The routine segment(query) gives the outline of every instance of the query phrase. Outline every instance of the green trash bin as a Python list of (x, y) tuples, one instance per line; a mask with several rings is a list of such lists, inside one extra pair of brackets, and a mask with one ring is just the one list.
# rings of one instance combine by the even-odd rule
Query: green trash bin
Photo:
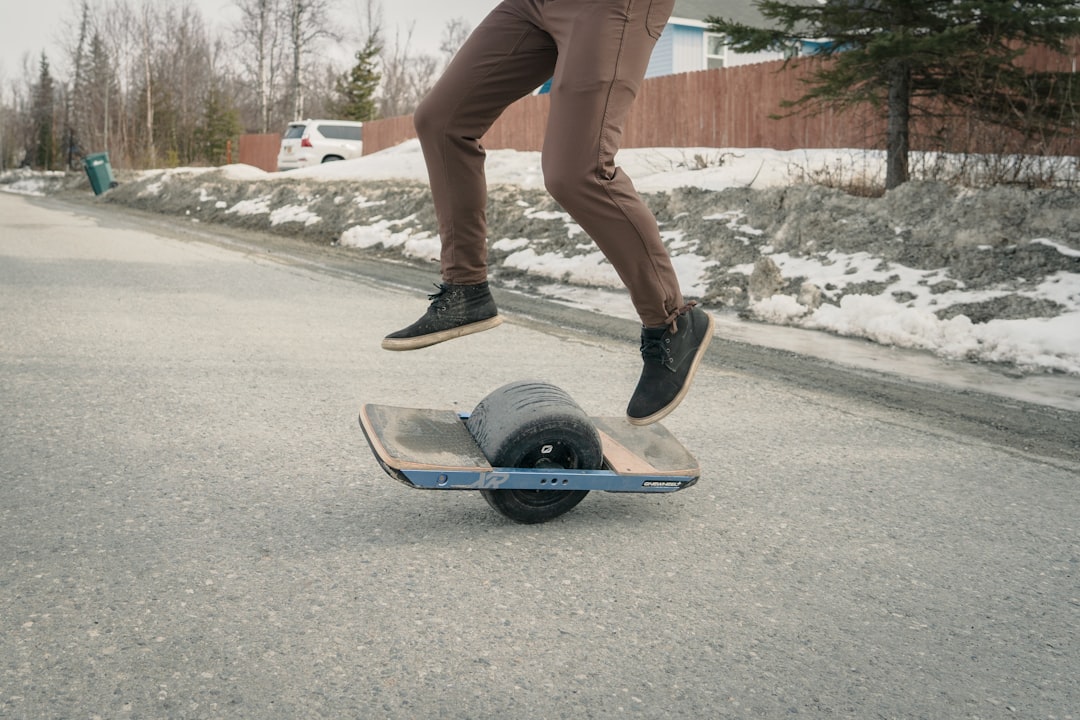
[(107, 152), (89, 155), (84, 158), (84, 166), (95, 195), (99, 195), (116, 185), (112, 172)]

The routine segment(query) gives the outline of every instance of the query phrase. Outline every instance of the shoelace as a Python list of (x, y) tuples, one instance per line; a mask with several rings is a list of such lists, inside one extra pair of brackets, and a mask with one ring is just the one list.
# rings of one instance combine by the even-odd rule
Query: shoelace
[(689, 302), (672, 312), (665, 321), (665, 324), (669, 325), (671, 333), (675, 335), (678, 331), (677, 324), (677, 318), (682, 315), (688, 312), (699, 303), (696, 301), (689, 301)]
[(643, 359), (647, 361), (651, 360), (661, 364), (665, 363), (667, 352), (667, 348), (662, 338), (648, 338), (643, 336), (641, 339), (640, 351)]
[[(643, 359), (650, 360), (663, 364), (667, 364), (671, 357), (670, 342), (666, 342), (663, 336), (656, 338), (642, 335), (640, 349)], [(677, 319), (699, 303), (691, 301), (676, 310), (667, 318), (666, 323), (669, 327), (671, 336), (678, 332)]]
[(438, 291), (432, 294), (427, 295), (430, 302), (434, 302), (443, 297), (443, 296), (449, 289), (447, 285), (443, 284), (436, 284), (432, 283), (438, 288)]

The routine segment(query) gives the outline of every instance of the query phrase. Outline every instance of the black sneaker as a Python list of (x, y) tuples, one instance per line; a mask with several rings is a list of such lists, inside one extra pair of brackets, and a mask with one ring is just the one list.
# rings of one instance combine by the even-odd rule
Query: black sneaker
[(673, 411), (687, 394), (691, 381), (712, 337), (714, 321), (710, 315), (692, 303), (680, 312), (672, 326), (656, 329), (642, 328), (641, 347), (644, 367), (638, 384), (627, 408), (628, 421), (635, 425), (646, 425), (658, 421)]
[(487, 282), (476, 285), (457, 285), (445, 283), (438, 285), (440, 291), (429, 296), (431, 303), (424, 316), (408, 327), (388, 335), (382, 342), (382, 348), (397, 351), (417, 349), (498, 326), (503, 320), (499, 316)]

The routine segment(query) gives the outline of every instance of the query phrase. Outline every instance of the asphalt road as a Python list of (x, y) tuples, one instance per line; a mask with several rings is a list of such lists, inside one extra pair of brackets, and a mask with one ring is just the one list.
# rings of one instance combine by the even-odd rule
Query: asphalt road
[(776, 718), (781, 716), (876, 718), (1074, 718), (1080, 715), (1080, 492), (1076, 413), (931, 386), (717, 339), (686, 403), (664, 423), (699, 457), (704, 477), (693, 489), (666, 496), (591, 494), (574, 512), (543, 526), (519, 526), (500, 517), (472, 492), (413, 491), (386, 477), (369, 454), (355, 419), (361, 402), (469, 409), (504, 382), (536, 376), (562, 386), (594, 415), (621, 414), (640, 368), (632, 327), (510, 293), (498, 296), (510, 320), (497, 330), (410, 354), (379, 350), (381, 336), (414, 320), (425, 306), (415, 269), (361, 262), (347, 253), (207, 230), (194, 234), (128, 213), (0, 194), (0, 718)]

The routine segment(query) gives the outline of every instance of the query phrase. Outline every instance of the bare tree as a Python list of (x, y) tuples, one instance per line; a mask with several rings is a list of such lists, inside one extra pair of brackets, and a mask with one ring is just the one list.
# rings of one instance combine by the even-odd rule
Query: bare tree
[[(63, 73), (54, 72), (56, 107), (62, 124), (55, 137), (68, 143), (58, 148), (66, 153), (76, 138), (84, 151), (108, 151), (114, 165), (133, 167), (192, 162), (219, 156), (219, 142), (242, 117), (244, 126), (269, 133), (276, 124), (312, 113), (332, 112), (341, 71), (320, 52), (327, 41), (336, 39), (330, 17), (333, 0), (229, 0), (240, 10), (241, 20), (233, 29), (232, 53), (200, 15), (193, 0), (69, 0), (71, 20), (65, 29)], [(362, 48), (382, 48), (372, 66), (383, 79), (377, 92), (379, 113), (385, 117), (412, 112), (470, 31), (463, 20), (450, 21), (436, 50), (416, 53), (410, 49), (413, 25), (385, 41), (381, 0), (349, 0), (358, 12), (352, 39)], [(7, 93), (0, 92), (0, 166), (17, 162), (38, 145), (32, 131), (33, 90), (41, 83), (31, 58)]]
[(0, 66), (0, 173), (14, 166), (14, 142), (15, 136), (13, 127), (17, 116), (13, 104), (10, 104), (4, 90), (6, 79), (3, 74), (3, 68)]
[(384, 21), (383, 8), (381, 0), (355, 0), (353, 10), (356, 17), (356, 32), (348, 35), (344, 40), (352, 42), (361, 47), (365, 47), (369, 44), (381, 44), (383, 32), (383, 25)]
[(443, 54), (444, 68), (450, 61), (467, 39), (473, 30), (464, 18), (457, 17), (451, 20), (447, 23), (443, 30), (440, 45), (440, 52)]
[[(22, 55), (17, 75), (0, 87), (0, 112), (3, 116), (0, 127), (0, 167), (6, 168), (29, 164), (32, 160), (33, 138), (33, 121), (32, 102), (36, 77), (33, 72), (32, 56), (27, 52)], [(8, 92), (3, 92), (4, 86)]]
[(13, 166), (13, 147), (11, 131), (14, 119), (13, 108), (9, 103), (4, 90), (7, 83), (2, 62), (0, 62), (0, 173)]
[(148, 58), (144, 64), (144, 39), (141, 31), (140, 12), (132, 0), (111, 0), (92, 7), (92, 24), (100, 40), (98, 77), (114, 90), (107, 95), (107, 108), (102, 108), (103, 115), (94, 120), (95, 126), (101, 127), (106, 148), (114, 165), (137, 165), (137, 129), (144, 123), (140, 118), (140, 101), (145, 95), (144, 88)]
[(289, 83), (289, 95), (292, 118), (297, 119), (303, 116), (303, 60), (320, 38), (337, 38), (330, 25), (329, 16), (331, 0), (288, 0), (288, 48), (291, 58), (291, 75)]
[(116, 122), (116, 113), (121, 107), (119, 101), (119, 88), (116, 77), (116, 70), (109, 55), (106, 44), (100, 34), (96, 30), (91, 36), (88, 49), (85, 76), (82, 84), (86, 95), (84, 104), (85, 112), (77, 129), (86, 151), (112, 150), (113, 126), (122, 124)]
[(254, 80), (258, 110), (258, 132), (267, 133), (272, 125), (272, 113), (275, 97), (276, 83), (282, 64), (282, 51), (285, 44), (283, 31), (285, 27), (283, 0), (235, 0), (235, 5), (241, 10), (241, 20), (235, 31), (241, 40), (242, 62), (248, 75)]
[(406, 115), (414, 111), (417, 106), (434, 83), (439, 70), (439, 63), (435, 57), (425, 54), (412, 55), (410, 51), (411, 40), (415, 25), (411, 24), (407, 29), (403, 43), (398, 33), (393, 43), (386, 43), (380, 56), (383, 82), (382, 89), (379, 100), (379, 113), (381, 117), (390, 117)]
[(156, 29), (156, 19), (153, 13), (153, 6), (148, 2), (144, 2), (139, 17), (138, 31), (142, 51), (141, 64), (143, 72), (143, 91), (145, 95), (145, 147), (147, 163), (152, 167), (156, 166), (157, 160), (154, 132), (154, 99), (153, 58), (154, 40)]
[(187, 163), (194, 158), (195, 131), (203, 115), (204, 107), (213, 85), (213, 74), (209, 33), (199, 10), (191, 2), (182, 1), (156, 6), (160, 20), (161, 35), (154, 53), (154, 73), (158, 88), (155, 100), (155, 113), (161, 115), (155, 121), (158, 130), (157, 143), (159, 150), (165, 151), (168, 164)]

